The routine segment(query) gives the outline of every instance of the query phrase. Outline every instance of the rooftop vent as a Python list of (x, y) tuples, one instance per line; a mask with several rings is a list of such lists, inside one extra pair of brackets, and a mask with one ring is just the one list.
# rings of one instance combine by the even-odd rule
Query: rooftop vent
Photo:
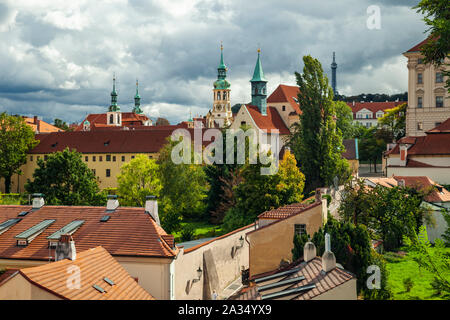
[(160, 225), (160, 223), (158, 211), (158, 205), (156, 196), (148, 196), (146, 197), (145, 208), (145, 212), (151, 215), (151, 216), (158, 225)]
[(322, 268), (324, 272), (328, 272), (332, 270), (336, 267), (336, 259), (334, 253), (331, 251), (330, 236), (327, 232), (325, 235), (325, 251), (322, 257)]
[(305, 263), (306, 262), (308, 262), (315, 258), (317, 254), (316, 253), (316, 247), (313, 242), (308, 241), (304, 246), (304, 252), (303, 254)]
[(95, 289), (101, 293), (105, 293), (106, 291), (104, 289), (97, 285), (93, 285), (94, 290)]
[(55, 260), (58, 261), (66, 259), (69, 259), (73, 261), (76, 260), (76, 250), (75, 243), (72, 238), (70, 234), (64, 234), (60, 236), (59, 241), (56, 248), (56, 251), (55, 256), (56, 254)]
[(32, 201), (32, 208), (33, 210), (37, 210), (41, 208), (45, 203), (44, 199), (44, 195), (40, 193), (36, 193), (32, 194), (32, 196), (33, 200)]
[(106, 210), (109, 212), (112, 212), (116, 210), (119, 206), (118, 196), (116, 195), (108, 195), (107, 198), (108, 199), (107, 202)]

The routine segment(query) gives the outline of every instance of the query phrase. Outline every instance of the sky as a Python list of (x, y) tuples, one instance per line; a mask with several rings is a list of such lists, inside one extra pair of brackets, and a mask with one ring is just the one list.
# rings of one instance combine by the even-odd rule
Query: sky
[(269, 94), (280, 84), (296, 85), (294, 72), (301, 73), (303, 68), (302, 57), (309, 54), (320, 61), (331, 82), (332, 51), (336, 52), (337, 72), (337, 88), (340, 94), (381, 93), (393, 94), (407, 91), (407, 75), (406, 58), (401, 54), (426, 38), (426, 27), (421, 16), (412, 8), (419, 0), (315, 0), (263, 0), (253, 1), (231, 0), (105, 0), (101, 1), (75, 0), (68, 1), (46, 0), (0, 0), (0, 112), (32, 116), (36, 115), (51, 123), (56, 117), (69, 123), (82, 121), (87, 114), (106, 112), (110, 104), (113, 74), (115, 73), (119, 105), (122, 111), (131, 111), (138, 78), (142, 109), (150, 118), (164, 117), (174, 124), (194, 116), (204, 116), (212, 106), (213, 98), (212, 90), (220, 58), (220, 45), (222, 41), (225, 64), (228, 68), (227, 78), (231, 84), (231, 105), (251, 102), (250, 83), (257, 57), (257, 49), (261, 48), (261, 59)]

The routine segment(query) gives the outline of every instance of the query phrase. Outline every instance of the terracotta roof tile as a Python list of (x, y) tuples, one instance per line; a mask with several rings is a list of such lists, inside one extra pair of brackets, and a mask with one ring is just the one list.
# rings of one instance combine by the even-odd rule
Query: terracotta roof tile
[(268, 104), (269, 103), (281, 103), (285, 102), (290, 104), (295, 112), (295, 114), (301, 114), (300, 106), (299, 106), (298, 102), (295, 101), (294, 98), (297, 99), (299, 91), (299, 87), (297, 86), (282, 85), (280, 84), (267, 99)]
[(450, 134), (444, 133), (435, 133), (431, 134), (427, 134), (426, 136), (414, 137), (405, 137), (399, 140), (396, 146), (385, 154), (400, 154), (399, 144), (412, 144), (412, 146), (408, 149), (407, 153), (408, 157), (411, 155), (450, 155)]
[[(65, 299), (76, 300), (154, 300), (154, 298), (141, 287), (115, 259), (103, 248), (101, 246), (78, 253), (74, 261), (66, 259), (56, 262), (49, 263), (41, 266), (21, 269), (20, 272), (26, 279), (44, 289)], [(67, 288), (67, 282), (72, 273), (66, 272), (70, 266), (77, 266), (80, 270), (81, 276), (80, 289)], [(95, 285), (100, 287), (106, 292), (102, 293), (92, 286)], [(104, 279), (105, 277), (113, 281), (113, 285), (108, 284)]]
[(343, 142), (344, 148), (345, 146), (345, 151), (342, 155), (342, 157), (348, 160), (353, 160), (358, 158), (357, 155), (357, 149), (356, 151), (357, 144), (355, 140), (356, 139), (344, 139)]
[(281, 135), (286, 135), (290, 133), (289, 129), (286, 126), (275, 107), (267, 107), (267, 115), (263, 116), (260, 112), (257, 106), (247, 105), (244, 107), (246, 107), (252, 118), (255, 122), (259, 129), (265, 131), (277, 129)]
[[(89, 114), (75, 129), (75, 131), (82, 131), (84, 123), (87, 119), (92, 127), (116, 127), (121, 128), (121, 126), (113, 126), (107, 124), (107, 113), (102, 113), (100, 114)], [(148, 117), (142, 114), (137, 114), (133, 112), (121, 112), (122, 118), (122, 126), (128, 126), (132, 125), (137, 126), (143, 126), (141, 121), (148, 121), (149, 119)]]
[(48, 123), (42, 120), (36, 119), (37, 123), (35, 123), (35, 119), (30, 117), (23, 117), (26, 123), (32, 128), (34, 132), (38, 132), (37, 131), (39, 125), (39, 132), (42, 133), (59, 132), (63, 131), (63, 130)]
[(358, 119), (365, 120), (362, 118), (358, 118), (356, 117), (356, 113), (363, 109), (366, 109), (372, 112), (372, 119), (376, 119), (376, 113), (381, 110), (385, 112), (385, 110), (393, 108), (402, 104), (407, 103), (404, 101), (388, 101), (386, 102), (356, 102), (355, 101), (354, 106), (352, 102), (347, 102), (347, 103), (350, 107), (352, 110), (354, 119)]
[[(22, 220), (0, 235), (0, 258), (15, 259), (49, 260), (49, 255), (54, 256), (54, 250), (49, 250), (47, 237), (60, 229), (75, 220), (84, 220), (84, 224), (72, 235), (78, 250), (85, 250), (102, 245), (112, 256), (141, 256), (167, 258), (172, 258), (177, 254), (177, 249), (173, 249), (160, 239), (168, 234), (146, 213), (143, 208), (137, 208), (119, 207), (115, 212), (107, 214), (111, 217), (107, 222), (100, 222), (100, 218), (106, 215), (106, 207), (60, 206), (45, 206), (40, 209), (23, 216)], [(15, 236), (48, 218), (57, 220), (46, 229), (25, 247), (17, 247)], [(0, 223), (17, 216), (21, 212), (30, 210), (31, 206), (0, 206)]]
[(304, 210), (304, 208), (308, 207), (309, 205), (308, 204), (300, 203), (295, 203), (293, 204), (287, 205), (279, 208), (267, 211), (264, 212), (259, 215), (258, 216), (259, 219), (283, 219), (290, 216), (294, 215)]
[(441, 133), (450, 133), (450, 118), (448, 118), (448, 119), (439, 125), (432, 129), (428, 131), (427, 130), (427, 134)]

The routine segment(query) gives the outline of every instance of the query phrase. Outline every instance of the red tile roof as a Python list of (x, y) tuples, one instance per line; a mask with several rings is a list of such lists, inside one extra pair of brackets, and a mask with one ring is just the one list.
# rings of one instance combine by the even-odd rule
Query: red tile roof
[(296, 114), (301, 114), (300, 106), (299, 105), (293, 98), (297, 99), (299, 91), (299, 87), (297, 86), (281, 85), (281, 83), (267, 99), (267, 103), (285, 103), (283, 102), (289, 103), (292, 107)]
[(356, 139), (344, 139), (343, 142), (344, 148), (345, 146), (345, 151), (342, 155), (342, 157), (348, 160), (353, 160), (357, 159), (357, 152), (356, 147), (357, 149), (357, 144)]
[[(163, 145), (167, 144), (167, 138), (171, 135), (174, 130), (182, 128), (178, 126), (171, 126), (170, 129), (154, 127), (154, 129), (144, 130), (118, 130), (96, 131), (85, 131), (65, 132), (45, 134), (38, 134), (35, 138), (41, 142), (35, 147), (28, 152), (32, 154), (45, 154), (64, 150), (65, 148), (74, 149), (82, 153), (158, 153)], [(185, 129), (189, 132), (192, 139), (194, 138), (194, 129)], [(203, 145), (209, 145), (210, 141), (203, 141)]]
[(291, 216), (303, 211), (307, 206), (308, 208), (308, 204), (302, 203), (296, 203), (288, 205), (279, 208), (267, 211), (264, 212), (259, 215), (258, 216), (259, 219), (283, 219), (287, 217)]
[[(113, 126), (107, 124), (107, 113), (102, 113), (100, 114), (89, 114), (78, 126), (74, 131), (82, 131), (84, 122), (87, 120), (89, 121), (91, 128), (94, 127), (122, 127), (120, 126)], [(137, 114), (133, 112), (121, 112), (122, 118), (122, 126), (142, 126), (142, 121), (146, 121), (150, 119), (142, 114)]]
[(376, 113), (381, 110), (381, 111), (385, 112), (385, 110), (390, 109), (405, 103), (407, 102), (402, 101), (390, 101), (392, 102), (386, 101), (388, 102), (356, 102), (355, 101), (354, 106), (352, 102), (347, 102), (347, 103), (350, 107), (352, 110), (354, 119), (362, 119), (356, 117), (356, 113), (363, 109), (366, 109), (372, 112), (372, 119), (376, 119)]
[[(315, 284), (315, 288), (300, 293), (290, 300), (309, 300), (317, 297), (353, 279), (357, 279), (355, 275), (343, 269), (336, 267), (332, 270), (326, 273), (322, 272), (322, 260), (319, 256), (306, 263), (303, 261), (291, 264), (286, 270), (297, 268), (301, 269), (289, 275), (282, 277), (279, 281), (291, 279), (302, 276), (306, 278), (294, 284), (283, 290), (287, 290), (311, 284)], [(230, 299), (234, 300), (261, 300), (261, 295), (257, 289), (257, 285), (251, 287), (245, 288)], [(354, 295), (356, 296), (356, 286)], [(276, 274), (278, 271), (271, 274)]]
[[(26, 123), (32, 128), (34, 132), (45, 133), (55, 132), (59, 132), (63, 131), (63, 130), (48, 123), (42, 120), (37, 119), (29, 117), (23, 117)], [(39, 126), (39, 131), (38, 129)]]
[(411, 155), (450, 155), (450, 134), (442, 133), (436, 133), (432, 134), (427, 134), (426, 136), (414, 137), (406, 137), (399, 140), (395, 147), (385, 154), (399, 154), (400, 152), (399, 144), (413, 144), (407, 151), (408, 157)]
[[(164, 238), (168, 234), (141, 208), (119, 207), (114, 213), (106, 213), (106, 207), (68, 206), (45, 206), (22, 217), (22, 220), (0, 235), (0, 258), (14, 259), (49, 260), (49, 255), (54, 256), (54, 250), (49, 250), (47, 237), (60, 229), (75, 220), (84, 220), (84, 223), (72, 236), (79, 251), (86, 250), (98, 246), (103, 246), (112, 256), (134, 256), (168, 258), (173, 258), (178, 250), (171, 248)], [(17, 247), (15, 236), (47, 219), (57, 220), (40, 234), (25, 247)], [(30, 210), (31, 206), (0, 206), (0, 223), (12, 218), (17, 218), (20, 212)], [(100, 222), (100, 218), (108, 214), (111, 218), (105, 222)]]
[[(74, 261), (67, 259), (35, 267), (21, 269), (19, 272), (23, 276), (30, 282), (49, 292), (54, 294), (64, 299), (75, 300), (155, 300), (152, 296), (143, 289), (115, 259), (103, 248), (101, 246), (78, 253)], [(73, 274), (67, 271), (70, 266), (78, 267), (81, 275), (80, 288), (69, 288), (67, 284)], [(105, 291), (103, 293), (94, 288), (93, 285), (97, 285)], [(113, 285), (108, 284), (104, 279), (105, 277), (112, 281)]]
[(267, 115), (263, 116), (260, 112), (257, 106), (249, 105), (245, 105), (246, 108), (259, 129), (266, 131), (278, 129), (280, 135), (285, 135), (290, 134), (289, 130), (283, 121), (276, 108), (272, 107), (267, 107)]
[[(421, 47), (425, 44), (431, 39), (433, 38), (430, 36), (421, 42), (417, 44), (407, 51), (408, 52), (416, 52), (421, 51)], [(438, 38), (437, 36), (436, 39)]]
[(427, 134), (442, 133), (450, 133), (450, 118), (448, 118), (448, 119), (436, 127), (426, 132)]

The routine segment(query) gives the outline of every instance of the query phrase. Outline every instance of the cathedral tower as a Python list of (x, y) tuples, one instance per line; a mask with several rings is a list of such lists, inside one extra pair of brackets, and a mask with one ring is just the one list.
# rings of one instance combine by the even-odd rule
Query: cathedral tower
[(138, 91), (138, 80), (136, 80), (136, 94), (134, 98), (135, 104), (135, 105), (132, 111), (137, 114), (143, 114), (143, 112), (141, 108), (140, 107), (140, 102), (141, 98)]
[(252, 99), (251, 104), (258, 107), (259, 110), (262, 115), (267, 115), (267, 95), (266, 88), (267, 80), (265, 79), (260, 58), (260, 49), (258, 49), (258, 56), (256, 64), (254, 71), (253, 78), (250, 80), (251, 84), (251, 90)]
[(111, 93), (111, 104), (108, 110), (107, 115), (107, 124), (110, 125), (114, 125), (121, 126), (122, 124), (122, 116), (120, 110), (120, 106), (118, 106), (117, 101), (117, 97), (118, 95), (116, 91), (115, 84), (115, 74), (113, 77), (113, 90)]

